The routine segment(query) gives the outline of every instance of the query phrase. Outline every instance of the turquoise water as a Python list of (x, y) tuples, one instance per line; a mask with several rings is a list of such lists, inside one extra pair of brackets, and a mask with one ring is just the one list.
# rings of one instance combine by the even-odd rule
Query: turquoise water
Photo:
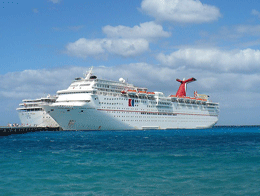
[(222, 127), (205, 130), (130, 131), (113, 131), (88, 132), (84, 131), (56, 132), (38, 132), (0, 137), (0, 195), (7, 195), (260, 195), (260, 127), (242, 128), (232, 127)]

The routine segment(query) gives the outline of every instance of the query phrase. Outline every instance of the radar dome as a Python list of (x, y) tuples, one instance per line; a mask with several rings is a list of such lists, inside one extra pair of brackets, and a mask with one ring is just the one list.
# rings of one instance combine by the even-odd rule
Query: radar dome
[(120, 77), (119, 82), (125, 83), (125, 81), (122, 77), (121, 79)]

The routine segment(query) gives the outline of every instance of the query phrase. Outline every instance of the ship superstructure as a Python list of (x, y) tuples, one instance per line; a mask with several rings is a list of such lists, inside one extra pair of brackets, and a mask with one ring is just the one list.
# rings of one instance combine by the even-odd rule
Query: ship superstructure
[(47, 113), (45, 112), (41, 106), (44, 104), (51, 104), (55, 102), (57, 98), (56, 96), (52, 96), (48, 95), (49, 96), (37, 99), (26, 99), (22, 100), (22, 102), (16, 110), (18, 111), (18, 115), (20, 119), (22, 127), (23, 126), (27, 126), (46, 127), (59, 127), (58, 123)]
[(193, 97), (186, 97), (186, 87), (187, 83), (197, 80), (194, 78), (183, 80), (176, 79), (182, 83), (176, 95), (165, 96), (162, 92), (148, 92), (148, 88), (142, 88), (126, 83), (124, 79), (120, 78), (118, 82), (109, 80), (100, 79), (92, 75), (92, 67), (85, 78), (76, 78), (68, 88), (57, 92), (58, 97), (55, 103), (43, 106), (47, 113), (54, 118), (64, 130), (122, 130), (145, 129), (185, 129), (208, 128), (216, 124), (218, 120), (219, 108), (218, 103), (214, 103), (208, 100), (206, 95), (201, 95), (197, 94)]

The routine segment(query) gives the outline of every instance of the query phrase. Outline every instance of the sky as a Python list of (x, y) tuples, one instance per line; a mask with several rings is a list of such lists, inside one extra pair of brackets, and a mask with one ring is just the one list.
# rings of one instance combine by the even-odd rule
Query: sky
[(176, 94), (179, 84), (176, 79), (195, 77), (198, 81), (188, 84), (187, 96), (192, 96), (195, 89), (200, 94), (207, 94), (213, 102), (218, 102), (220, 106), (220, 113), (218, 125), (260, 125), (260, 105), (260, 1), (252, 0), (214, 0), (102, 0), (71, 0), (19, 0), (9, 1), (1, 0), (0, 5), (0, 126), (4, 126), (10, 123), (20, 123), (16, 109), (23, 99), (32, 99), (55, 94), (57, 90), (66, 89), (76, 77), (81, 77), (92, 65), (95, 74), (98, 78), (116, 80), (122, 77), (136, 86), (146, 87), (151, 91), (160, 91), (167, 95)]

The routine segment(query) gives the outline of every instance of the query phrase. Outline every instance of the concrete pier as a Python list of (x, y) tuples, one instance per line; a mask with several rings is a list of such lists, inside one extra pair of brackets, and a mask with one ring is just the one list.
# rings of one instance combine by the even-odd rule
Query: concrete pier
[(0, 127), (0, 136), (7, 136), (13, 134), (22, 134), (30, 132), (47, 131), (59, 131), (63, 130), (59, 127)]

